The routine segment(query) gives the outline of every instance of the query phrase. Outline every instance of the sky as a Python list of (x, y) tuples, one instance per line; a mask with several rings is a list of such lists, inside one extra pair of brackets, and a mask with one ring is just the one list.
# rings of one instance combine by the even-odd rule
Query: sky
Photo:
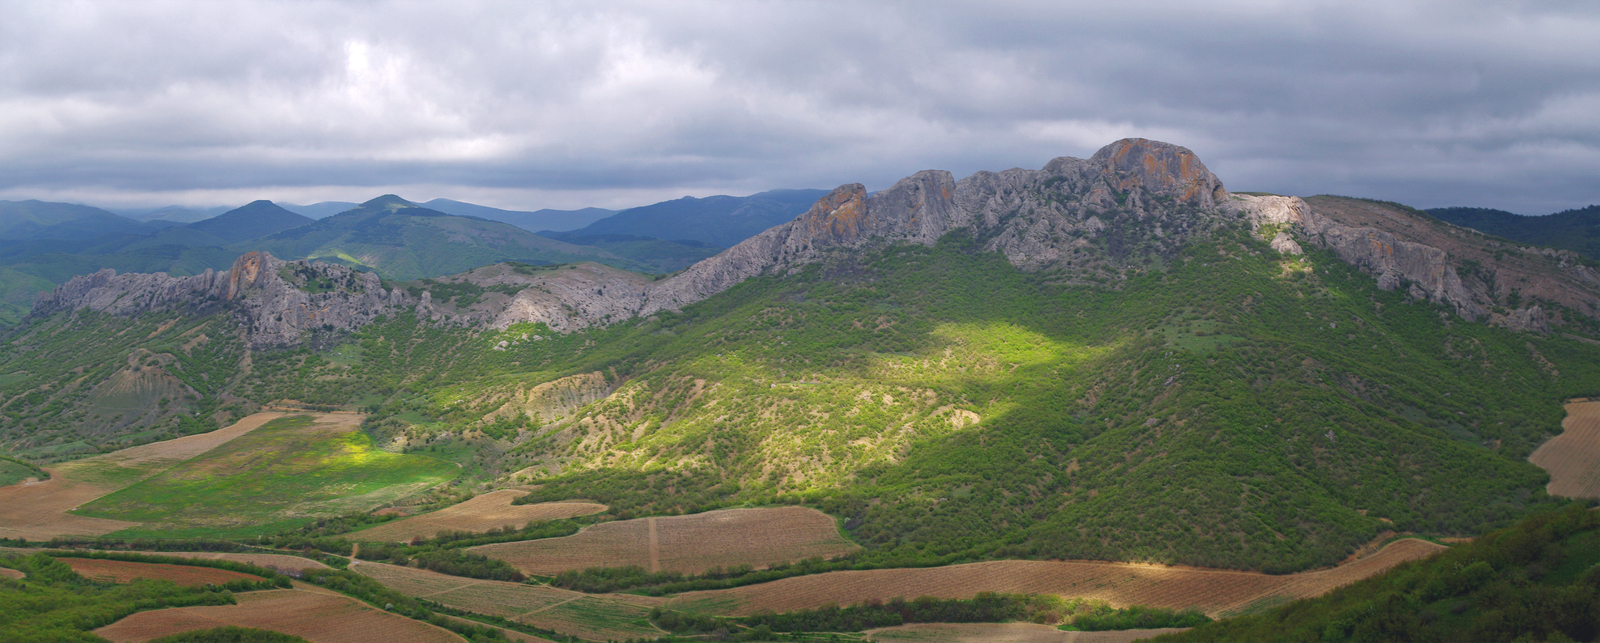
[(948, 169), (959, 178), (980, 170), (1038, 168), (1058, 155), (1084, 158), (1121, 137), (1154, 138), (1190, 148), (1231, 190), (1371, 197), (1425, 207), (1462, 205), (1541, 215), (1600, 202), (1600, 2), (1237, 1), (1193, 2), (499, 2), (96, 2), (7, 0), (0, 4), (0, 199), (64, 201), (119, 208), (236, 205), (263, 198), (281, 202), (360, 201), (389, 192), (417, 201), (441, 197), (511, 209), (626, 207), (680, 197), (862, 183), (874, 191), (922, 169)]

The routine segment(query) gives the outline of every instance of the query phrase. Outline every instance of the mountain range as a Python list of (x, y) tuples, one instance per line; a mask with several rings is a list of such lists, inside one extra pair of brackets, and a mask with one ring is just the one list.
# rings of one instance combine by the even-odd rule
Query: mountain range
[[(419, 206), (408, 203), (399, 217), (392, 208), (375, 217), (372, 203), (323, 202), (309, 206), (279, 205), (263, 200), (207, 217), (205, 211), (174, 207), (132, 212), (140, 221), (88, 206), (33, 201), (0, 203), (0, 325), (13, 323), (26, 313), (37, 295), (75, 275), (106, 269), (141, 272), (160, 271), (179, 276), (226, 268), (242, 253), (263, 249), (288, 258), (321, 258), (377, 271), (387, 278), (405, 280), (446, 275), (504, 259), (536, 263), (591, 260), (649, 273), (678, 271), (725, 248), (691, 238), (671, 241), (649, 235), (707, 226), (718, 228), (717, 238), (732, 243), (760, 230), (750, 222), (791, 217), (805, 208), (794, 197), (806, 191), (777, 191), (749, 197), (714, 197), (674, 201), (671, 208), (635, 208), (597, 234), (537, 236), (531, 230), (577, 228), (619, 215), (605, 209), (509, 211), (439, 198)], [(678, 222), (657, 220), (673, 216)]]
[[(1600, 396), (1600, 275), (1589, 256), (1447, 222), (1461, 212), (1432, 213), (1364, 198), (1231, 193), (1192, 150), (1159, 141), (1124, 138), (1085, 158), (1059, 157), (1038, 168), (972, 174), (924, 170), (877, 192), (845, 183), (780, 218), (802, 195), (686, 199), (620, 213), (554, 240), (499, 222), (447, 213), (388, 194), (311, 223), (264, 201), (207, 228), (173, 227), (147, 237), (253, 235), (225, 266), (182, 275), (102, 270), (70, 277), (38, 298), (0, 353), (0, 451), (20, 463), (54, 464), (215, 429), (265, 409), (360, 412), (355, 440), (445, 470), (450, 482), (389, 494), (349, 492), (342, 517), (289, 508), (265, 518), (228, 514), (228, 502), (154, 496), (94, 501), (116, 535), (282, 538), (305, 548), (349, 553), (349, 541), (318, 541), (406, 510), (488, 491), (517, 496), (510, 507), (580, 501), (600, 512), (551, 534), (652, 533), (679, 515), (755, 507), (802, 507), (841, 529), (853, 551), (836, 560), (710, 570), (689, 580), (725, 589), (799, 575), (1031, 559), (1180, 564), (1275, 574), (1323, 568), (1360, 558), (1402, 533), (1440, 539), (1474, 538), (1566, 504), (1571, 472), (1544, 469), (1552, 436), (1563, 435), (1564, 401)], [(1523, 525), (1470, 550), (1494, 559), (1424, 570), (1377, 603), (1337, 604), (1352, 618), (1433, 610), (1435, 620), (1496, 605), (1439, 603), (1477, 591), (1498, 569), (1520, 587), (1543, 579), (1585, 594), (1586, 567), (1600, 562), (1591, 520), (1559, 533)], [(686, 578), (601, 562), (579, 575), (608, 582), (606, 592), (663, 590)], [(709, 255), (668, 273), (598, 243), (703, 249)], [(746, 217), (771, 217), (776, 223), (745, 238), (679, 235)], [(481, 536), (552, 547), (538, 525)], [(1297, 632), (1353, 632), (1355, 628), (1298, 616)], [(248, 493), (273, 497), (305, 481), (261, 480)], [(709, 602), (682, 593), (657, 604), (691, 611)], [(447, 534), (414, 560), (443, 560)], [(451, 560), (483, 562), (495, 549), (478, 547)], [(1566, 456), (1600, 458), (1600, 450), (1574, 446)]]
[[(405, 285), (337, 266), (382, 263), (370, 255), (329, 249), (407, 245), (410, 231), (450, 224), (447, 216), (393, 197), (264, 239), (271, 251), (340, 261), (284, 261), (262, 252), (244, 254), (228, 269), (187, 277), (104, 272), (72, 279), (36, 304), (27, 327), (47, 330), (80, 318), (98, 336), (168, 318), (209, 338), (204, 360), (155, 339), (126, 378), (175, 377), (191, 390), (179, 404), (125, 411), (115, 427), (85, 434), (89, 415), (38, 415), (56, 401), (104, 396), (61, 380), (74, 360), (46, 363), (56, 331), (33, 333), (6, 368), (24, 374), (13, 395), (45, 385), (52, 394), (9, 402), (28, 423), (3, 424), (11, 451), (37, 457), (64, 443), (117, 444), (165, 430), (187, 413), (217, 416), (223, 399), (367, 406), (374, 436), (406, 443), (474, 435), (484, 482), (541, 481), (534, 499), (597, 498), (625, 516), (753, 503), (806, 503), (842, 517), (879, 563), (911, 564), (1001, 556), (1134, 559), (1282, 571), (1333, 563), (1387, 528), (1459, 535), (1506, 522), (1549, 501), (1527, 453), (1559, 428), (1559, 398), (1589, 392), (1598, 373), (1600, 278), (1573, 253), (1519, 246), (1376, 201), (1234, 195), (1186, 148), (1132, 138), (1106, 147), (1089, 159), (1058, 158), (1041, 169), (982, 172), (958, 181), (947, 172), (920, 172), (877, 194), (849, 184), (827, 193), (803, 214), (664, 279), (590, 263), (505, 263)], [(310, 360), (299, 348), (342, 344), (360, 363)], [(637, 493), (661, 465), (680, 477), (671, 492)], [(104, 350), (123, 355), (141, 342), (105, 341)], [(129, 366), (103, 355), (107, 377)]]

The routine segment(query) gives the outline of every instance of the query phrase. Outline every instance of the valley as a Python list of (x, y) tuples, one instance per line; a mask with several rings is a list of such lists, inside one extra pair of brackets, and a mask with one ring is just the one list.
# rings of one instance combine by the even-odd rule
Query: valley
[[(325, 641), (365, 640), (270, 620), (280, 607), (445, 637), (616, 640), (755, 634), (774, 613), (815, 619), (919, 599), (1053, 625), (1148, 608), (1215, 618), (1252, 617), (1410, 572), (1472, 546), (1455, 544), (1593, 499), (1600, 363), (1600, 277), (1576, 252), (1525, 247), (1440, 221), (1399, 204), (1344, 198), (1231, 194), (1186, 148), (1128, 138), (1085, 158), (961, 179), (928, 170), (877, 193), (845, 184), (805, 211), (670, 275), (575, 245), (546, 245), (550, 266), (405, 240), (417, 229), (460, 224), (391, 197), (281, 233), (221, 269), (186, 276), (99, 273), (74, 277), (40, 298), (0, 353), (0, 451), (16, 459), (16, 483), (0, 487), (0, 538), (20, 556), (4, 566), (44, 569), (42, 549), (139, 551), (292, 570), (296, 589), (239, 591), (237, 603), (142, 611), (94, 631), (119, 642), (211, 623), (249, 624)], [(875, 629), (816, 629), (862, 640), (956, 640), (990, 630)], [(392, 234), (432, 259), (331, 251)]]

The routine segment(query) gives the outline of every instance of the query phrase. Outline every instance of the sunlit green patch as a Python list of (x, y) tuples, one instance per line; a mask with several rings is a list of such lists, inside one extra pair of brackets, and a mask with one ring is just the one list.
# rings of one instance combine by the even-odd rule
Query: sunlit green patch
[(277, 419), (248, 434), (139, 483), (83, 506), (77, 514), (146, 523), (129, 535), (166, 535), (247, 536), (263, 530), (263, 525), (290, 526), (313, 518), (366, 510), (452, 479), (459, 470), (454, 464), (426, 456), (388, 453), (377, 449), (369, 437), (355, 428), (315, 424), (309, 415)]

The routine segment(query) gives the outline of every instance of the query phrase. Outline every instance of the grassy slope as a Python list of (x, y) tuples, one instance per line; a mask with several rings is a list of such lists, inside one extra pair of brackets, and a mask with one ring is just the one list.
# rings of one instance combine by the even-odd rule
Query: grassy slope
[[(469, 476), (493, 477), (531, 466), (563, 472), (528, 499), (590, 498), (611, 504), (620, 516), (683, 512), (747, 503), (807, 503), (843, 517), (850, 534), (868, 548), (861, 559), (880, 564), (931, 564), (995, 556), (1134, 559), (1278, 570), (1332, 563), (1384, 529), (1475, 534), (1544, 503), (1544, 473), (1523, 460), (1543, 437), (1559, 430), (1562, 397), (1594, 393), (1597, 348), (1562, 336), (1521, 335), (1462, 321), (1433, 306), (1410, 302), (1325, 254), (1288, 262), (1237, 230), (1162, 263), (1091, 278), (1121, 289), (1055, 285), (1053, 275), (1026, 274), (953, 234), (936, 248), (904, 247), (830, 262), (787, 277), (761, 277), (684, 311), (562, 337), (536, 327), (473, 332), (428, 326), (406, 316), (373, 325), (336, 350), (256, 353), (251, 377), (229, 391), (247, 399), (361, 405), (375, 411), (367, 430), (456, 460)], [(543, 437), (510, 446), (519, 424), (487, 418), (510, 393), (564, 376), (601, 370), (619, 391)], [(15, 369), (36, 386), (65, 377), (38, 371)], [(491, 348), (529, 332), (550, 338)], [(97, 335), (118, 336), (113, 321)], [(48, 396), (27, 408), (49, 410)]]
[(446, 462), (423, 456), (395, 454), (377, 450), (365, 433), (317, 430), (310, 416), (283, 417), (158, 475), (87, 504), (78, 513), (82, 515), (154, 523), (118, 536), (155, 535), (177, 536), (240, 537), (292, 527), (309, 518), (364, 511), (455, 477), (457, 468)]
[[(1562, 397), (1593, 392), (1596, 348), (1568, 338), (1519, 335), (1451, 318), (1440, 309), (1375, 289), (1372, 280), (1324, 254), (1288, 263), (1243, 236), (1192, 248), (1169, 266), (1129, 275), (1121, 290), (1051, 286), (1050, 275), (1028, 275), (951, 237), (937, 249), (901, 248), (780, 278), (758, 278), (680, 313), (491, 352), (501, 334), (467, 335), (395, 319), (361, 333), (363, 365), (341, 377), (333, 364), (284, 362), (260, 386), (301, 399), (348, 400), (360, 390), (383, 395), (369, 429), (423, 441), (446, 431), (496, 429), (490, 391), (599, 369), (621, 387), (617, 394), (580, 412), (579, 421), (502, 454), (505, 444), (478, 452), (486, 473), (560, 464), (567, 471), (528, 499), (591, 498), (611, 504), (621, 516), (692, 511), (749, 502), (809, 503), (839, 516), (879, 563), (928, 564), (995, 555), (1148, 560), (1279, 570), (1329, 564), (1385, 529), (1471, 534), (1511, 520), (1544, 501), (1544, 473), (1523, 460), (1543, 437), (1559, 430)], [(1541, 367), (1535, 352), (1554, 363), (1559, 375)]]
[(1320, 597), (1288, 604), (1263, 614), (1224, 620), (1155, 641), (1400, 641), (1591, 640), (1600, 633), (1600, 515), (1575, 504), (1559, 512), (1546, 512), (1468, 544), (1420, 561), (1403, 564), (1386, 573)]
[[(224, 405), (222, 396), (246, 352), (225, 319), (209, 316), (185, 317), (177, 313), (148, 314), (131, 320), (89, 312), (45, 319), (12, 339), (0, 355), (0, 450), (47, 462), (213, 429), (245, 413), (235, 405)], [(134, 384), (151, 383), (150, 387), (119, 390), (101, 384), (119, 376)], [(171, 391), (174, 378), (190, 391)], [(163, 390), (170, 391), (153, 399), (143, 399)]]

